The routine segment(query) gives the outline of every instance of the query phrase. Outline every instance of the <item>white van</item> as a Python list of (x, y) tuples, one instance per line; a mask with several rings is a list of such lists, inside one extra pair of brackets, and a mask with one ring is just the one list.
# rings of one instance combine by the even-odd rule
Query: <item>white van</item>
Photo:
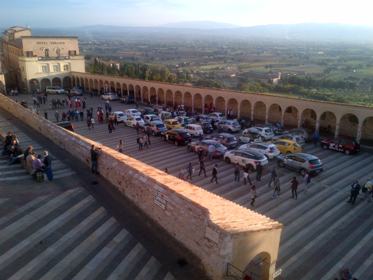
[(185, 126), (185, 130), (189, 133), (190, 133), (192, 137), (196, 137), (203, 136), (203, 130), (201, 126), (202, 125), (194, 124), (189, 124)]

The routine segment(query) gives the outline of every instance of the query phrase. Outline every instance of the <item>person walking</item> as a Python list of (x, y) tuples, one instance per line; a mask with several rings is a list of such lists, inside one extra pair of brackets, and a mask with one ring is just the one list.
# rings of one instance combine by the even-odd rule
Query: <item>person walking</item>
[(271, 176), (269, 181), (268, 183), (268, 187), (271, 188), (272, 184), (272, 182), (274, 182), (277, 176), (277, 174), (276, 167), (274, 166), (271, 172)]
[(94, 129), (95, 120), (92, 116), (91, 120), (90, 124), (91, 122), (91, 128)]
[(140, 151), (142, 151), (143, 150), (144, 140), (142, 136), (138, 137), (139, 152)]
[(280, 196), (280, 190), (281, 192), (280, 185), (280, 181), (279, 177), (276, 177), (274, 181), (274, 189), (272, 197), (274, 198)]
[(118, 152), (123, 153), (123, 143), (122, 139), (120, 139), (118, 144), (117, 147)]
[(44, 151), (43, 156), (43, 161), (44, 171), (49, 181), (53, 180), (52, 163), (51, 157), (49, 156), (48, 151)]
[(100, 174), (98, 172), (98, 161), (99, 153), (99, 149), (96, 149), (94, 145), (92, 145), (91, 148), (90, 152), (91, 154), (91, 169), (92, 173), (96, 174)]
[(247, 183), (248, 182), (251, 186), (252, 184), (252, 182), (249, 175), (249, 169), (246, 165), (243, 170), (243, 179), (245, 186)]
[(297, 191), (299, 183), (296, 178), (297, 177), (293, 177), (291, 181), (291, 186), (292, 198), (296, 200), (297, 200)]
[(358, 180), (357, 180), (353, 182), (351, 186), (350, 194), (350, 198), (348, 202), (352, 204), (354, 204), (356, 200), (357, 196), (358, 197), (361, 187)]
[(313, 140), (314, 147), (317, 147), (317, 145), (320, 139), (320, 135), (319, 135), (318, 131), (315, 131), (312, 137), (312, 142)]
[(259, 162), (256, 166), (256, 179), (257, 181), (261, 181), (262, 174), (262, 170), (263, 168), (261, 164)]
[(310, 174), (306, 171), (304, 175), (303, 180), (305, 187), (305, 194), (307, 194), (308, 193), (309, 185), (311, 182), (311, 178)]
[(199, 177), (203, 171), (205, 177), (207, 177), (206, 172), (205, 166), (203, 158), (202, 157), (199, 161), (199, 169), (200, 167), (199, 172)]
[(193, 172), (193, 167), (191, 162), (189, 162), (187, 169), (187, 178), (185, 179), (189, 179), (192, 180)]
[(56, 122), (59, 122), (59, 112), (57, 111), (55, 111), (55, 116)]
[(108, 130), (111, 135), (112, 132), (112, 125), (110, 121), (108, 124)]
[(238, 163), (235, 165), (234, 172), (234, 180), (235, 182), (239, 182), (240, 180), (240, 167)]
[(213, 156), (215, 152), (215, 146), (213, 145), (209, 145), (208, 148), (208, 159), (211, 160), (212, 160)]
[(211, 184), (214, 180), (216, 183), (217, 185), (218, 183), (218, 177), (217, 179), (218, 172), (217, 168), (218, 166), (219, 165), (215, 164), (212, 170), (212, 177), (210, 181)]
[(92, 125), (91, 123), (91, 119), (89, 118), (87, 118), (87, 121), (86, 121), (88, 129), (89, 131), (91, 129), (91, 125)]
[(250, 205), (253, 207), (255, 207), (254, 204), (257, 197), (256, 188), (256, 186), (254, 185), (251, 186), (250, 194), (251, 200)]

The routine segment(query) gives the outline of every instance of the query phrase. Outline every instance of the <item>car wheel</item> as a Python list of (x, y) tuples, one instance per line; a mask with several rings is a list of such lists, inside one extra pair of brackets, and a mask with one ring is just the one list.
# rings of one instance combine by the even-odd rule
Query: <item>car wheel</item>
[(322, 145), (322, 148), (326, 150), (328, 147), (327, 145)]
[(347, 155), (350, 155), (351, 153), (351, 151), (347, 149), (343, 152)]
[(226, 163), (230, 164), (231, 162), (230, 158), (228, 157), (226, 157), (225, 160)]

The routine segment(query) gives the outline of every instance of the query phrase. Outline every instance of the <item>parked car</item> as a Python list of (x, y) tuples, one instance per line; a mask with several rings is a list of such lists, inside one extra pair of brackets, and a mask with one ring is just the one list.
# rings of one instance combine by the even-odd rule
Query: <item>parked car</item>
[(125, 122), (127, 120), (127, 116), (121, 111), (116, 111), (112, 113), (114, 114), (112, 115), (115, 115), (117, 119), (118, 123), (123, 122)]
[(303, 137), (304, 141), (307, 143), (311, 141), (312, 139), (311, 140), (311, 135), (307, 132), (308, 131), (302, 128), (294, 128), (296, 129), (292, 129), (289, 131), (289, 135), (290, 134)]
[(274, 136), (272, 140), (274, 141), (279, 140), (285, 139), (293, 141), (297, 143), (302, 146), (305, 144), (305, 138), (304, 140), (303, 136), (290, 134), (281, 134), (283, 135)]
[(241, 130), (241, 126), (238, 122), (237, 120), (223, 120), (219, 122), (217, 126), (219, 132), (227, 132), (231, 133), (238, 132)]
[(259, 127), (258, 126), (254, 127), (248, 128), (248, 131), (252, 133), (258, 133), (262, 138), (265, 141), (271, 140), (274, 136), (274, 134), (271, 128), (269, 127)]
[(138, 124), (140, 127), (144, 127), (145, 125), (145, 123), (141, 117), (137, 116), (128, 116), (126, 121), (125, 122), (127, 126), (132, 127), (136, 127)]
[(153, 136), (160, 135), (166, 132), (167, 129), (166, 128), (163, 123), (164, 122), (158, 121), (152, 121), (148, 124), (148, 128)]
[(66, 91), (62, 88), (58, 86), (48, 86), (50, 87), (46, 87), (46, 93), (51, 94), (64, 94), (65, 92)]
[(186, 132), (187, 130), (189, 134), (190, 133), (192, 137), (198, 137), (203, 136), (203, 130), (201, 126), (197, 124), (189, 124), (185, 126)]
[(71, 122), (69, 121), (60, 121), (62, 122), (58, 122), (55, 124), (63, 128), (71, 131), (74, 132), (74, 128)]
[(227, 149), (224, 145), (220, 144), (218, 141), (211, 139), (205, 139), (207, 140), (197, 141), (191, 142), (188, 146), (188, 151), (194, 152), (198, 152), (201, 151), (206, 155), (208, 154), (209, 146), (213, 146), (214, 150), (213, 154), (212, 155), (213, 158), (219, 158), (223, 157)]
[(239, 137), (239, 141), (243, 143), (258, 142), (263, 142), (263, 138), (261, 136), (259, 131), (257, 130), (253, 130), (245, 129)]
[(126, 104), (133, 104), (135, 103), (134, 100), (133, 96), (125, 96), (120, 98), (120, 102)]
[(280, 151), (280, 152), (284, 154), (291, 153), (298, 153), (302, 152), (302, 148), (299, 144), (294, 141), (289, 140), (285, 139), (280, 139), (273, 142), (273, 144), (275, 144)]
[(179, 128), (175, 128), (177, 129), (172, 129), (167, 131), (163, 134), (165, 142), (166, 141), (170, 141), (174, 143), (176, 146), (185, 145), (191, 142), (191, 136), (185, 129)]
[(264, 155), (269, 159), (272, 159), (277, 156), (280, 155), (280, 152), (278, 148), (274, 144), (262, 143), (248, 143), (250, 144), (245, 144), (240, 146), (239, 149), (242, 150), (246, 150), (250, 149), (260, 153)]
[(155, 114), (155, 110), (151, 107), (142, 107), (144, 108), (140, 109), (140, 111), (143, 116), (146, 115), (153, 115)]
[(204, 122), (200, 123), (200, 124), (204, 133), (205, 134), (209, 134), (213, 133), (214, 130), (210, 122)]
[(167, 111), (161, 111), (159, 114), (159, 116), (161, 119), (163, 121), (167, 119), (172, 119), (173, 117), (172, 118), (172, 113)]
[(229, 149), (233, 149), (233, 148), (237, 147), (238, 143), (238, 142), (237, 138), (233, 135), (228, 133), (221, 133), (214, 137), (214, 139), (215, 139), (225, 146)]
[(69, 94), (69, 96), (82, 96), (83, 94), (83, 90), (79, 87), (72, 87), (74, 88), (70, 89)]
[(136, 109), (127, 109), (126, 111), (125, 109), (125, 114), (128, 116), (137, 116), (141, 117), (141, 112)]
[(214, 113), (210, 113), (209, 116), (208, 114), (209, 118), (213, 119), (213, 120), (218, 122), (223, 120), (225, 118), (223, 113), (219, 112), (212, 112)]
[(101, 99), (104, 100), (111, 100), (109, 101), (119, 100), (119, 99), (116, 93), (105, 93), (101, 95)]
[(175, 119), (166, 119), (164, 122), (165, 125), (167, 129), (182, 128), (181, 124)]
[(155, 121), (161, 121), (161, 120), (157, 115), (153, 114), (147, 114), (145, 115), (144, 116), (144, 122), (148, 124)]
[(175, 119), (184, 127), (185, 127), (189, 124), (191, 123), (191, 119), (189, 117), (183, 116), (179, 116)]
[(280, 155), (277, 158), (278, 165), (281, 167), (286, 167), (290, 169), (292, 169), (300, 173), (302, 176), (307, 172), (310, 174), (316, 174), (320, 173), (323, 169), (323, 165), (320, 159), (317, 157), (313, 155), (305, 153), (296, 153), (292, 154)]
[(196, 120), (197, 119), (199, 123), (204, 123), (206, 122), (211, 124), (212, 118), (210, 116), (202, 114), (200, 114), (196, 116)]
[(238, 164), (241, 166), (245, 168), (249, 168), (249, 170), (256, 170), (256, 166), (259, 165), (264, 166), (268, 164), (268, 160), (264, 155), (253, 150), (247, 149), (249, 150), (235, 150), (227, 151), (224, 156), (224, 160), (228, 163)]
[(328, 149), (337, 151), (345, 153), (347, 155), (357, 153), (360, 151), (360, 146), (355, 140), (342, 138), (338, 138), (334, 139), (330, 138), (326, 138), (322, 140), (321, 140), (320, 144), (323, 149)]

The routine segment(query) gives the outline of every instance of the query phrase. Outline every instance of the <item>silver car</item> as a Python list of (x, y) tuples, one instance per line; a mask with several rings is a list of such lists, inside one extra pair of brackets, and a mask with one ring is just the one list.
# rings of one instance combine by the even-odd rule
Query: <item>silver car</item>
[(291, 154), (281, 154), (277, 156), (278, 164), (281, 167), (286, 167), (290, 169), (292, 169), (300, 173), (302, 176), (307, 172), (310, 174), (316, 174), (320, 173), (323, 169), (323, 165), (320, 159), (317, 157), (313, 155), (304, 153), (295, 153)]

